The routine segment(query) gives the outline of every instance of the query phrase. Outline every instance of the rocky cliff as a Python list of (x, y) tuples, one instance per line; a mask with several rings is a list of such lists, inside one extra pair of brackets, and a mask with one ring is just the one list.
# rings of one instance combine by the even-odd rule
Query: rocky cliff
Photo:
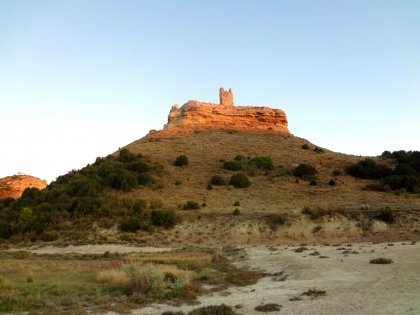
[(38, 178), (32, 176), (26, 175), (13, 175), (15, 176), (10, 176), (0, 179), (0, 199), (6, 198), (10, 197), (16, 199), (20, 197), (26, 188), (34, 187), (39, 189), (43, 189), (47, 186), (47, 182)]
[(174, 105), (169, 113), (168, 122), (161, 131), (152, 131), (149, 136), (154, 137), (186, 133), (197, 130), (212, 129), (259, 132), (276, 133), (282, 133), (289, 134), (287, 118), (285, 112), (279, 109), (273, 109), (268, 107), (246, 106), (234, 106), (232, 90), (226, 91), (222, 87), (220, 90), (220, 104), (207, 103), (191, 100), (182, 106)]

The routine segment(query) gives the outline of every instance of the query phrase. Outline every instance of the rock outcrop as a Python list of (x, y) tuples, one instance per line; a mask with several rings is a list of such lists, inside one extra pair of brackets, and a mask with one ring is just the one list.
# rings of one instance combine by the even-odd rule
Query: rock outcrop
[(179, 134), (191, 132), (197, 130), (213, 129), (256, 132), (279, 133), (289, 134), (287, 118), (285, 112), (279, 109), (273, 109), (268, 107), (246, 106), (234, 106), (232, 89), (225, 91), (222, 87), (220, 90), (220, 104), (208, 103), (191, 100), (182, 106), (174, 105), (171, 109), (168, 118), (168, 122), (161, 131), (151, 131), (148, 137), (155, 137)]
[(6, 177), (0, 179), (0, 199), (8, 198), (10, 197), (16, 199), (20, 197), (25, 189), (32, 187), (40, 189), (44, 189), (48, 185), (46, 181), (40, 179), (32, 176), (26, 175), (15, 175)]

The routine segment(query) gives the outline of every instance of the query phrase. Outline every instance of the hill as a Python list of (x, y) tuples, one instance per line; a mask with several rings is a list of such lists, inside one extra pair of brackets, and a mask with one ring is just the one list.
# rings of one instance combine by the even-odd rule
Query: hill
[(370, 159), (337, 153), (317, 146), (289, 133), (285, 111), (263, 107), (234, 106), (232, 92), (220, 89), (220, 104), (189, 101), (181, 107), (172, 108), (163, 131), (153, 131), (145, 137), (104, 158), (99, 158), (84, 168), (59, 177), (44, 190), (27, 189), (17, 201), (3, 200), (0, 204), (0, 236), (13, 242), (38, 240), (76, 242), (102, 242), (129, 241), (152, 245), (206, 244), (217, 245), (241, 243), (272, 244), (287, 242), (334, 242), (342, 240), (385, 240), (418, 239), (420, 231), (419, 219), (420, 161), (419, 152), (384, 152), (383, 156)]

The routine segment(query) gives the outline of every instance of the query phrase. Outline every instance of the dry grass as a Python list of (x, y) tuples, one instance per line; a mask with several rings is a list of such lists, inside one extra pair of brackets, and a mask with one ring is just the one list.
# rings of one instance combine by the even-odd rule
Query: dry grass
[(141, 262), (143, 263), (150, 262), (158, 264), (174, 265), (191, 268), (195, 269), (202, 268), (209, 265), (213, 259), (213, 255), (208, 253), (194, 251), (188, 252), (180, 251), (182, 252), (149, 253), (140, 253), (128, 255), (123, 258), (125, 262), (137, 263)]
[(96, 278), (98, 282), (103, 283), (108, 283), (113, 285), (124, 286), (128, 285), (130, 280), (127, 274), (127, 273), (122, 270), (114, 269), (105, 269), (107, 270), (103, 270), (99, 271)]

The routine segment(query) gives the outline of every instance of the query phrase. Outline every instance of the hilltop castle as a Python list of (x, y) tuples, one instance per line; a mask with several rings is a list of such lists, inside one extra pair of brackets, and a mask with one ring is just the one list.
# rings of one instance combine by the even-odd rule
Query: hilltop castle
[(256, 132), (279, 133), (289, 134), (287, 118), (285, 112), (279, 109), (273, 109), (268, 107), (256, 106), (234, 106), (233, 93), (230, 88), (227, 92), (221, 87), (219, 91), (220, 104), (202, 102), (194, 100), (190, 100), (182, 106), (174, 105), (171, 109), (168, 118), (168, 122), (161, 131), (152, 131), (149, 136), (155, 137), (179, 134), (190, 132), (197, 130), (213, 129), (224, 130), (231, 130), (249, 132)]

